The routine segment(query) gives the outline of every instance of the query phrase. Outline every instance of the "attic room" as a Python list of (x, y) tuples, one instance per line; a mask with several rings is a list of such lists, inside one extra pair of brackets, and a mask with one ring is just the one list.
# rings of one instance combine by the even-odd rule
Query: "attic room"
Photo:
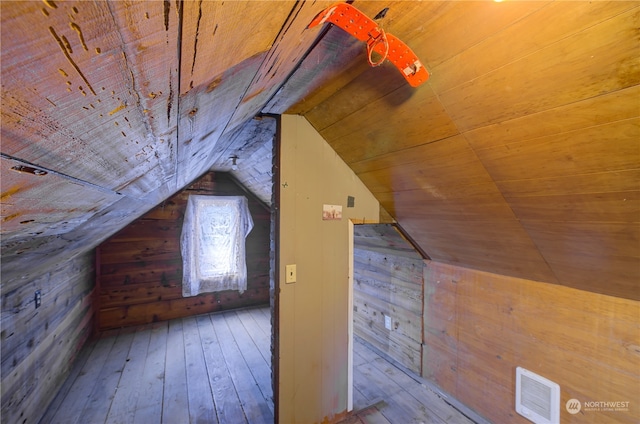
[[(640, 422), (640, 1), (352, 1), (351, 18), (376, 30), (352, 35), (337, 18), (349, 7), (332, 1), (0, 1), (2, 111), (0, 157), (1, 220), (0, 419), (2, 423), (97, 422), (242, 422), (315, 423), (366, 422), (369, 410), (379, 422), (632, 423)], [(247, 271), (241, 286), (190, 293), (182, 236), (191, 199), (242, 198), (251, 220), (239, 240)], [(262, 363), (261, 378), (228, 380), (200, 374), (195, 367), (215, 368), (227, 348), (227, 357)], [(198, 403), (202, 394), (233, 394), (240, 409), (259, 404), (262, 421), (210, 404)], [(406, 45), (417, 59), (398, 66), (397, 45)], [(153, 361), (168, 361), (164, 372), (144, 371)], [(122, 356), (120, 368), (108, 369), (110, 351)], [(109, 410), (118, 398), (134, 409)], [(95, 382), (90, 390), (71, 384), (80, 380)], [(122, 351), (115, 348), (118, 339), (128, 340)], [(265, 402), (253, 402), (258, 389)]]

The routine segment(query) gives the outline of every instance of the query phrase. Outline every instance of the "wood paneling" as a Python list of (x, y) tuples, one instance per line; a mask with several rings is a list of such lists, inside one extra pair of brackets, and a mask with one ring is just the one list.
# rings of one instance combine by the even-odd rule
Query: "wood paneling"
[[(195, 87), (210, 84), (227, 70), (249, 58), (266, 51), (270, 48), (282, 24), (293, 7), (294, 1), (285, 1), (276, 3), (244, 1), (221, 2), (207, 1), (185, 2), (183, 8), (183, 31), (180, 94), (185, 94)], [(246, 33), (251, 33), (253, 42), (246, 43)]]
[[(365, 44), (356, 40), (340, 28), (331, 27), (301, 64), (299, 70), (288, 80), (283, 89), (282, 95), (273, 99), (266, 107), (276, 113), (305, 114), (312, 113), (319, 118), (325, 114), (332, 116), (347, 116), (362, 107), (368, 105), (367, 97), (385, 95), (405, 85), (404, 79), (397, 74), (397, 70), (389, 63), (382, 64), (376, 70), (371, 70), (367, 62)], [(392, 34), (409, 33), (413, 36), (421, 33), (449, 8), (454, 7), (451, 2), (423, 2), (389, 1), (382, 4), (377, 1), (357, 1), (353, 4), (367, 16), (374, 17), (385, 8), (389, 8), (384, 17), (377, 20), (377, 24)], [(355, 92), (350, 90), (356, 97), (345, 97), (339, 102), (334, 102), (335, 108), (326, 108), (322, 105), (323, 101), (336, 94), (352, 81), (364, 90)], [(323, 125), (316, 125), (317, 130), (323, 129)], [(310, 112), (319, 106), (322, 111), (318, 110)], [(294, 105), (287, 109), (286, 105)], [(330, 118), (327, 122), (333, 122)]]
[(631, 87), (572, 103), (541, 111), (498, 123), (484, 126), (464, 133), (465, 137), (474, 149), (480, 149), (489, 148), (506, 144), (561, 134), (618, 121), (624, 121), (628, 119), (637, 118), (639, 113), (637, 100), (640, 95), (640, 86), (636, 85)]
[[(521, 14), (511, 21), (503, 30), (483, 39), (476, 44), (466, 46), (467, 48), (434, 66), (433, 72), (439, 76), (433, 79), (432, 83), (438, 92), (443, 92), (462, 84), (488, 74), (507, 63), (513, 62), (535, 53), (544, 46), (558, 42), (567, 37), (567, 34), (577, 34), (600, 22), (604, 15), (614, 16), (635, 7), (637, 3), (628, 1), (591, 3), (584, 1), (574, 2), (532, 2), (508, 5), (513, 9), (521, 9)], [(488, 18), (490, 22), (497, 16), (504, 16), (500, 8), (505, 5), (485, 6), (476, 5), (477, 8), (493, 9), (479, 19)], [(489, 26), (483, 22), (483, 27)], [(542, 21), (546, 25), (539, 25)]]
[[(636, 243), (639, 223), (637, 171), (640, 167), (638, 88), (640, 83), (637, 29), (639, 8), (637, 2), (472, 2), (448, 3), (431, 2), (423, 7), (406, 6), (411, 16), (392, 31), (415, 51), (432, 73), (428, 83), (416, 89), (393, 81), (382, 66), (353, 75), (359, 67), (349, 61), (334, 82), (296, 106), (377, 197), (383, 209), (389, 212), (432, 259), (531, 280), (553, 282), (637, 300), (640, 292), (640, 243)], [(608, 284), (610, 274), (617, 276), (615, 283)], [(576, 244), (578, 237), (591, 247)], [(389, 16), (404, 5), (389, 9)]]
[(440, 93), (441, 101), (461, 131), (468, 130), (586, 99), (599, 95), (637, 85), (640, 80), (637, 55), (631, 53), (637, 50), (638, 39), (635, 33), (639, 10), (635, 8), (617, 16), (618, 10), (600, 11), (609, 15), (601, 22), (575, 34), (564, 33), (565, 38), (557, 42), (551, 40), (542, 48), (527, 57), (508, 63), (502, 62), (500, 67), (489, 73), (460, 85), (454, 89)]
[(501, 220), (489, 219), (485, 221), (455, 220), (430, 220), (425, 223), (420, 218), (412, 219), (405, 219), (401, 221), (405, 230), (418, 240), (427, 240), (429, 248), (426, 253), (433, 259), (450, 264), (467, 266), (476, 269), (491, 268), (502, 274), (528, 278), (538, 281), (559, 282), (552, 269), (539, 252), (536, 245), (522, 226), (517, 220)]
[[(595, 422), (635, 423), (640, 412), (636, 399), (640, 389), (640, 376), (638, 372), (640, 302), (543, 283), (503, 276), (427, 261), (425, 269), (425, 351), (422, 375), (432, 380), (442, 389), (493, 422), (529, 422), (516, 413), (513, 406), (515, 397), (515, 366), (522, 366), (559, 384), (561, 388), (561, 422)], [(629, 401), (629, 411), (584, 411), (577, 415), (570, 415), (563, 406), (572, 398), (584, 401)]]
[[(638, 119), (624, 119), (571, 131), (476, 149), (476, 153), (502, 192), (514, 213), (560, 281), (566, 285), (639, 300), (638, 278), (640, 255), (640, 213), (637, 168), (640, 155)], [(624, 96), (619, 98), (620, 103), (630, 103), (630, 98)], [(606, 277), (599, 274), (598, 269), (608, 269)], [(606, 285), (601, 282), (604, 277), (609, 281)]]
[[(165, 184), (167, 190), (175, 190), (175, 133), (177, 96), (173, 96), (172, 87), (177, 87), (177, 35), (178, 23), (173, 14), (166, 16), (162, 2), (70, 2), (60, 3), (9, 2), (2, 5), (2, 21), (3, 56), (12, 58), (2, 63), (3, 87), (2, 93), (3, 113), (2, 137), (4, 153), (35, 163), (87, 182), (132, 196), (141, 197)], [(92, 140), (118, 140), (118, 149), (114, 149), (111, 143), (96, 143)]]
[[(185, 3), (183, 21), (184, 32), (180, 55), (187, 60), (182, 61), (180, 92), (184, 95), (180, 104), (180, 135), (178, 159), (182, 182), (186, 184), (222, 158), (227, 158), (227, 150), (240, 126), (255, 116), (295, 65), (300, 57), (310, 46), (312, 39), (302, 41), (298, 36), (307, 15), (311, 19), (320, 8), (309, 3), (297, 3), (293, 1), (267, 2), (200, 2)], [(284, 54), (280, 51), (297, 51), (297, 58)], [(291, 38), (292, 24), (295, 29), (295, 39)], [(272, 71), (277, 73), (278, 79), (274, 80), (274, 75), (267, 75)]]
[[(38, 422), (44, 412), (43, 408), (51, 401), (67, 376), (72, 363), (91, 331), (93, 312), (91, 305), (93, 290), (93, 256), (88, 254), (65, 263), (36, 278), (26, 281), (3, 282), (1, 332), (2, 353), (1, 368), (2, 382), (1, 386), (2, 396), (1, 410), (2, 421), (7, 423)], [(34, 294), (36, 290), (41, 290), (42, 302), (37, 310), (34, 304)]]
[[(15, 194), (11, 200), (3, 198), (3, 212), (31, 215), (16, 222), (31, 221), (18, 228), (14, 240), (2, 239), (2, 266), (3, 282), (17, 278), (34, 278), (61, 263), (87, 251), (175, 190), (175, 164), (177, 95), (170, 95), (177, 86), (177, 59), (178, 23), (172, 2), (2, 2), (2, 154), (44, 170), (49, 174), (35, 180), (20, 182), (19, 187), (5, 184), (15, 180), (14, 171), (2, 171), (2, 192)], [(7, 222), (7, 230), (14, 224)]]
[(246, 255), (248, 278), (247, 290), (241, 295), (236, 290), (204, 294), (194, 297), (182, 298), (182, 259), (180, 251), (180, 236), (187, 199), (190, 194), (223, 195), (248, 195), (227, 174), (210, 172), (194, 183), (115, 235), (97, 249), (99, 257), (99, 315), (98, 325), (101, 330), (148, 323), (214, 311), (269, 302), (269, 241), (270, 213), (259, 201), (249, 195), (249, 206), (255, 226), (246, 240)]
[[(386, 18), (380, 22), (383, 28), (397, 36), (407, 43), (429, 69), (437, 64), (477, 43), (484, 38), (505, 27), (542, 6), (543, 2), (522, 2), (505, 4), (502, 9), (488, 2), (462, 3), (440, 2), (427, 2), (417, 5), (412, 2), (395, 2), (390, 4), (385, 3), (384, 7), (389, 7)], [(375, 69), (368, 68), (349, 85), (341, 87), (330, 86), (335, 95), (329, 98), (318, 96), (316, 101), (320, 102), (314, 109), (307, 105), (305, 114), (318, 130), (322, 132), (326, 127), (356, 112), (377, 99), (382, 98), (397, 89), (404, 93), (404, 102), (417, 90), (406, 89), (406, 83), (392, 66), (382, 66)], [(375, 16), (382, 6), (379, 2), (357, 1), (353, 4), (371, 16)], [(353, 60), (367, 61), (363, 55)], [(416, 92), (421, 93), (428, 89), (424, 86)]]
[[(31, 236), (45, 237), (69, 232), (86, 221), (88, 214), (99, 212), (107, 206), (116, 202), (121, 196), (115, 191), (101, 189), (99, 186), (82, 185), (77, 182), (56, 174), (38, 170), (44, 173), (39, 175), (28, 172), (20, 172), (21, 167), (30, 167), (24, 162), (4, 158), (0, 159), (0, 167), (2, 174), (2, 189), (0, 210), (2, 226), (1, 231), (3, 242), (14, 240), (24, 237), (24, 231), (28, 231)], [(78, 196), (79, 189), (83, 194), (80, 200), (75, 202), (75, 209), (70, 211), (67, 205)], [(51, 201), (47, 196), (51, 191), (56, 193), (56, 201)]]
[[(242, 132), (225, 128), (289, 17), (296, 2), (173, 2), (2, 2), (2, 159), (48, 171), (46, 178), (32, 179), (28, 194), (38, 198), (27, 198), (25, 185), (4, 185), (17, 179), (2, 168), (3, 215), (15, 236), (11, 241), (3, 237), (2, 274), (8, 279), (39, 275), (51, 266), (87, 251), (204, 173), (218, 159), (223, 158), (222, 170), (228, 170), (225, 148), (231, 143), (246, 143)], [(259, 112), (262, 105), (255, 101), (243, 112), (250, 117)], [(303, 52), (309, 47), (292, 38), (286, 42)], [(283, 79), (297, 63), (293, 62), (279, 68)], [(13, 194), (12, 203), (4, 201), (7, 194)], [(30, 215), (14, 222), (18, 215)], [(252, 161), (263, 163), (261, 156)]]
[[(400, 88), (377, 100), (371, 99), (345, 118), (350, 121), (355, 120), (361, 124), (356, 129), (342, 120), (335, 121), (332, 125), (322, 130), (322, 134), (348, 164), (378, 157), (387, 153), (401, 151), (417, 146), (422, 146), (431, 142), (455, 136), (458, 132), (455, 124), (448, 115), (437, 97), (428, 85), (419, 88), (417, 92), (409, 86), (403, 84)], [(310, 113), (309, 119), (316, 125), (313, 113), (319, 113), (327, 119), (330, 112), (322, 110)], [(346, 98), (337, 100), (341, 104), (347, 104), (355, 100)], [(431, 122), (429, 129), (425, 132), (424, 123), (427, 119)], [(349, 96), (353, 87), (349, 86), (343, 96)], [(372, 92), (363, 87), (357, 91)], [(394, 125), (388, 125), (388, 119), (394, 120)], [(363, 80), (370, 84), (371, 78)], [(378, 117), (386, 116), (384, 120)]]
[[(252, 119), (234, 134), (227, 146), (219, 153), (211, 169), (229, 172), (248, 190), (258, 197), (264, 204), (271, 205), (273, 178), (273, 145), (276, 138), (277, 125), (276, 118), (271, 116), (263, 116)], [(237, 169), (233, 171), (231, 157), (237, 156)]]
[[(354, 230), (354, 333), (419, 375), (421, 367), (422, 317), (422, 272), (423, 265), (422, 258), (392, 225), (355, 225)], [(385, 317), (391, 318), (391, 329), (385, 328)]]
[[(631, 299), (640, 300), (638, 273), (640, 258), (640, 224), (636, 222), (627, 223), (621, 222), (560, 222), (526, 221), (523, 225), (543, 254), (547, 262), (563, 285)], [(607, 270), (606, 275), (602, 273), (603, 268)]]
[(476, 153), (496, 183), (507, 180), (520, 180), (588, 174), (635, 169), (640, 155), (640, 147), (637, 142), (640, 137), (640, 119), (636, 118), (623, 120), (543, 137), (494, 146), (483, 149), (475, 149)]

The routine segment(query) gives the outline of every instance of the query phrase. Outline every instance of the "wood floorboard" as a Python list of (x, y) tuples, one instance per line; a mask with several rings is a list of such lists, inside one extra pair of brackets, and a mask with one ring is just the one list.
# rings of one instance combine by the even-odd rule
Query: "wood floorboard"
[(42, 424), (57, 423), (105, 424), (128, 423), (161, 424), (217, 424), (237, 423), (264, 424), (273, 422), (273, 409), (270, 360), (270, 319), (270, 307), (264, 307), (210, 314), (106, 332), (100, 338), (87, 344), (80, 353), (65, 383), (41, 421)]
[(255, 321), (262, 330), (265, 336), (270, 337), (271, 330), (271, 326), (270, 322), (261, 310), (253, 308), (248, 310), (249, 314), (253, 317)]
[(133, 421), (135, 413), (138, 396), (141, 391), (140, 383), (144, 369), (149, 345), (150, 336), (150, 332), (143, 329), (135, 332), (131, 347), (125, 361), (125, 365), (118, 383), (117, 389), (108, 414), (106, 422), (115, 424), (120, 423), (129, 423)]
[(271, 337), (270, 332), (266, 333), (261, 326), (258, 325), (252, 314), (247, 314), (243, 313), (238, 315), (246, 330), (258, 348), (265, 361), (270, 362), (271, 355), (270, 344), (270, 339)]
[(245, 360), (232, 332), (228, 325), (225, 314), (211, 316), (224, 359), (225, 367), (228, 371), (241, 406), (247, 420), (251, 424), (262, 424), (273, 423), (274, 416), (267, 405), (259, 387)]
[(394, 365), (389, 362), (361, 343), (362, 347), (359, 351), (364, 359), (379, 370), (386, 376), (404, 390), (409, 396), (401, 396), (406, 400), (411, 403), (419, 409), (426, 409), (430, 416), (432, 412), (440, 421), (452, 424), (466, 424), (470, 422), (468, 418), (443, 400), (440, 396)]
[[(82, 391), (83, 381), (89, 382), (95, 380), (103, 365), (113, 340), (108, 340), (98, 339), (88, 343), (86, 347), (82, 349), (67, 379), (53, 401), (47, 413), (42, 419), (43, 422), (60, 422), (71, 423), (75, 422), (80, 418), (74, 415), (74, 413), (79, 414), (87, 400), (88, 396)], [(97, 348), (100, 354), (94, 356), (93, 362), (89, 363), (88, 360), (92, 355), (93, 350)], [(108, 349), (104, 349), (104, 345), (108, 345)]]
[[(365, 342), (355, 337), (354, 344), (354, 407), (355, 415), (365, 423), (419, 423), (442, 424), (446, 423), (461, 424), (471, 424), (474, 422), (458, 411), (425, 385), (419, 382), (420, 378), (390, 362), (381, 356)], [(377, 412), (372, 412), (368, 406), (375, 403)], [(358, 411), (363, 408), (367, 409), (362, 417)]]
[(202, 342), (200, 338), (199, 329), (197, 322), (197, 318), (193, 317), (183, 318), (183, 327), (184, 335), (187, 376), (190, 422), (194, 424), (218, 423), (214, 405), (213, 398), (203, 352)]
[(165, 377), (165, 368), (167, 348), (167, 344), (168, 322), (154, 324), (150, 334), (150, 338), (145, 365), (140, 387), (140, 391), (143, 395), (139, 396), (135, 411), (133, 423), (138, 424), (161, 423), (162, 419), (162, 410), (157, 405), (162, 405)]
[[(378, 398), (383, 399), (386, 403), (383, 408), (379, 408), (380, 412), (392, 423), (415, 423), (421, 421), (416, 421), (416, 415), (421, 411), (415, 411), (412, 404), (406, 405), (403, 393), (403, 389), (377, 369), (372, 364), (363, 364), (358, 367), (359, 372), (354, 375), (354, 384), (369, 398)], [(434, 420), (434, 424), (440, 424), (441, 420)], [(422, 421), (431, 423), (433, 421)]]
[(220, 314), (209, 316), (202, 316), (198, 317), (198, 325), (201, 330), (201, 334), (202, 346), (210, 384), (213, 394), (214, 402), (219, 421), (221, 423), (237, 422), (239, 424), (247, 422), (241, 407), (238, 396), (225, 361), (221, 346), (221, 342), (218, 337), (212, 321), (225, 320)]
[[(273, 391), (271, 383), (270, 310), (266, 307), (215, 313), (105, 333), (97, 340), (89, 343), (81, 352), (64, 385), (40, 423), (76, 423), (89, 424), (133, 423), (196, 424), (234, 423), (264, 424), (273, 422)], [(348, 417), (345, 423), (399, 424), (416, 423), (441, 424), (445, 423), (468, 424), (473, 423), (441, 398), (414, 375), (386, 360), (357, 337), (354, 341), (354, 410), (366, 410)]]
[(364, 408), (369, 405), (369, 401), (368, 400), (362, 392), (356, 387), (354, 387), (353, 390), (353, 402), (354, 410), (357, 411)]
[[(274, 413), (273, 402), (273, 391), (271, 381), (271, 368), (270, 361), (266, 361), (254, 341), (246, 331), (236, 331), (232, 333), (247, 366), (259, 388), (263, 398), (266, 402), (272, 417)], [(244, 327), (238, 316), (237, 312), (233, 311), (224, 314), (226, 320), (230, 328), (235, 328), (239, 326)], [(274, 421), (271, 418), (270, 422)]]
[(133, 341), (134, 333), (121, 333), (116, 336), (113, 345), (109, 352), (108, 357), (101, 371), (98, 380), (86, 390), (91, 392), (89, 399), (80, 415), (79, 423), (105, 423), (107, 417), (126, 363), (126, 359)]
[(164, 395), (162, 403), (162, 423), (189, 423), (189, 407), (187, 389), (187, 380), (183, 331), (183, 324), (181, 319), (173, 320), (168, 323), (167, 348), (166, 354), (165, 373)]

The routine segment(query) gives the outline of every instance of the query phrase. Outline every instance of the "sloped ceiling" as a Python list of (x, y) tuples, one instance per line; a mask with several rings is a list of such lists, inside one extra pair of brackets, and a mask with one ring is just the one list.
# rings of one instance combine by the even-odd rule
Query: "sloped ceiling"
[(502, 274), (550, 282), (622, 297), (640, 299), (640, 152), (638, 123), (640, 100), (639, 2), (445, 2), (355, 1), (354, 5), (372, 17), (388, 6), (380, 25), (410, 45), (431, 73), (430, 81), (416, 89), (409, 86), (391, 64), (369, 68), (362, 44), (337, 28), (304, 29), (314, 16), (332, 2), (265, 1), (49, 2), (2, 2), (2, 281), (23, 278), (92, 247), (209, 169), (229, 170), (231, 155), (240, 155), (238, 179), (255, 182), (256, 193), (270, 178), (268, 148), (273, 132), (272, 119), (253, 120), (258, 113), (302, 113), (365, 183), (393, 217), (432, 259)]

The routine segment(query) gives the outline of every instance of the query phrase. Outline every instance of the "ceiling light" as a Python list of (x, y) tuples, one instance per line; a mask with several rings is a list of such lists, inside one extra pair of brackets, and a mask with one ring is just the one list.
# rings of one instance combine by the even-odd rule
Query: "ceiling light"
[(239, 159), (237, 155), (234, 155), (229, 158), (233, 161), (232, 162), (231, 169), (234, 170), (234, 171), (238, 169), (238, 166), (236, 162), (238, 158)]

